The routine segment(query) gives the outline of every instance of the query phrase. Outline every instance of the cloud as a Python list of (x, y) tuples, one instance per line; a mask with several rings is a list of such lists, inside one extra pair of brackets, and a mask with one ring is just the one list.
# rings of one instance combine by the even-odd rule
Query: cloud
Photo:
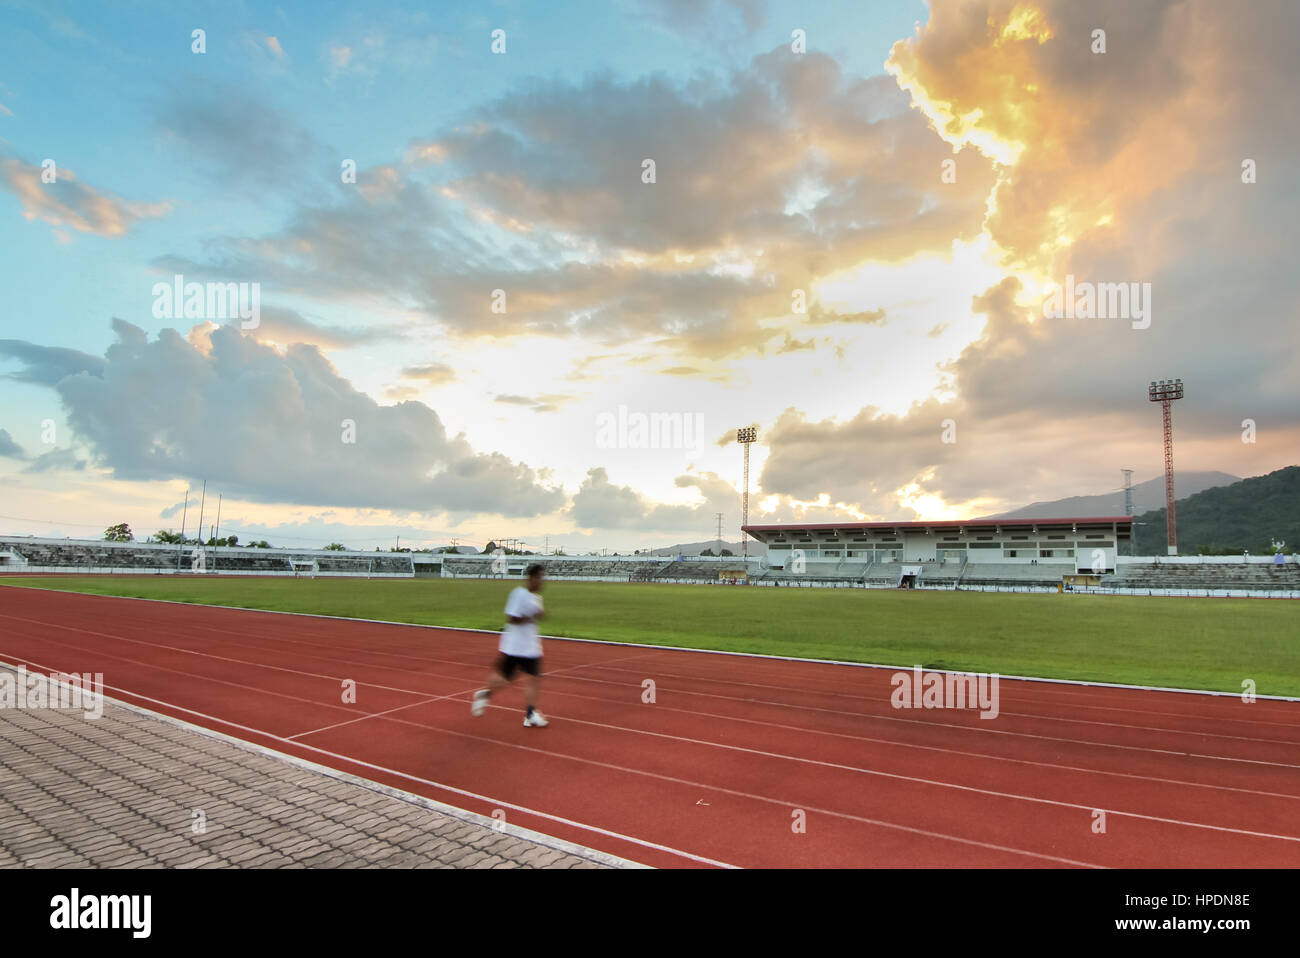
[(72, 169), (57, 165), (52, 169), (57, 178), (51, 183), (42, 182), (43, 167), (27, 163), (17, 157), (0, 153), (0, 185), (14, 194), (22, 205), (24, 218), (30, 221), (39, 219), (54, 226), (114, 238), (125, 236), (138, 221), (165, 216), (172, 208), (170, 203), (140, 203), (127, 200), (81, 183)]
[[(978, 234), (993, 180), (991, 163), (968, 148), (957, 185), (938, 182), (939, 162), (953, 153), (888, 77), (852, 77), (825, 54), (792, 55), (784, 45), (735, 71), (678, 82), (661, 75), (630, 82), (596, 74), (578, 83), (529, 83), (469, 112), (465, 122), (411, 142), (402, 162), (358, 171), (357, 189), (337, 192), (337, 202), (299, 204), (283, 229), (261, 237), (222, 237), (208, 244), (205, 264), (164, 256), (157, 263), (173, 271), (256, 275), (277, 286), (320, 298), (371, 298), (380, 289), (396, 307), (414, 309), (452, 335), (468, 339), (525, 334), (580, 338), (607, 347), (654, 338), (677, 366), (759, 351), (764, 321), (791, 321), (791, 294), (866, 259), (896, 260), (925, 251), (948, 256), (954, 239)], [(813, 295), (800, 322), (878, 324), (884, 317), (880, 303), (842, 314), (824, 307)], [(240, 157), (253, 150), (252, 135), (234, 129), (219, 149)], [(641, 183), (641, 162), (649, 156), (658, 163), (656, 184)], [(506, 312), (491, 309), (495, 289), (508, 297)], [(253, 117), (252, 130), (275, 123)]]
[[(759, 479), (764, 493), (806, 500), (828, 495), (872, 515), (942, 517), (946, 510), (979, 514), (981, 502), (1019, 503), (1114, 487), (1119, 468), (1160, 469), (1159, 416), (1144, 394), (1149, 380), (1182, 376), (1188, 396), (1174, 408), (1180, 467), (1225, 469), (1246, 476), (1291, 463), (1300, 444), (1300, 410), (1293, 401), (1300, 356), (1278, 345), (1293, 342), (1300, 290), (1289, 252), (1300, 244), (1300, 123), (1276, 112), (1276, 94), (1294, 81), (1294, 64), (1284, 40), (1300, 30), (1300, 7), (1262, 2), (1246, 20), (1211, 2), (1145, 4), (936, 0), (916, 38), (896, 43), (887, 66), (933, 129), (962, 154), (974, 149), (997, 162), (984, 227), (1005, 267), (1017, 270), (973, 297), (971, 311), (987, 318), (982, 332), (945, 370), (945, 393), (895, 417), (868, 406), (847, 419), (811, 420), (792, 408), (766, 434), (770, 452)], [(1154, 293), (1150, 327), (1137, 329), (1130, 320), (1045, 319), (1038, 291), (1044, 281), (1064, 282), (1067, 274), (1082, 282), (1149, 282)], [(1240, 162), (1248, 156), (1271, 171), (1269, 183), (1243, 184)], [(1268, 442), (1242, 443), (1243, 421), (1270, 422)], [(1092, 30), (1105, 26), (1109, 50), (1092, 53)], [(945, 420), (954, 423), (956, 442), (944, 442)]]
[(399, 326), (381, 325), (365, 327), (344, 327), (312, 322), (293, 310), (276, 307), (263, 307), (260, 312), (260, 322), (257, 328), (247, 331), (260, 340), (269, 340), (280, 344), (303, 343), (329, 348), (345, 349), (378, 342), (402, 338), (404, 332)]
[(639, 0), (638, 4), (643, 14), (653, 22), (669, 29), (687, 39), (696, 39), (705, 31), (714, 32), (726, 29), (737, 23), (742, 26), (746, 34), (752, 34), (763, 26), (765, 19), (762, 0)]
[(540, 485), (534, 470), (501, 454), (475, 452), (463, 435), (448, 436), (436, 412), (419, 402), (382, 406), (350, 386), (313, 345), (293, 344), (282, 353), (229, 326), (211, 331), (209, 352), (202, 352), (173, 329), (164, 329), (153, 342), (138, 328), (118, 320), (113, 326), (119, 340), (108, 349), (102, 369), (62, 376), (54, 385), (65, 406), (70, 427), (114, 477), (131, 481), (205, 477), (232, 496), (251, 501), (531, 516), (557, 509), (565, 500), (561, 490)]
[(226, 84), (198, 78), (183, 81), (171, 88), (171, 95), (158, 109), (157, 126), (187, 168), (198, 171), (224, 188), (244, 192), (265, 203), (266, 194), (279, 195), (300, 188), (323, 185), (328, 167), (320, 144), (300, 123), (262, 98), (257, 98)]
[(561, 394), (548, 394), (532, 397), (507, 394), (500, 394), (494, 397), (494, 402), (525, 407), (535, 412), (555, 412), (566, 402), (572, 401), (575, 397)]
[(449, 365), (441, 363), (434, 363), (420, 366), (406, 367), (400, 371), (403, 378), (421, 381), (433, 385), (444, 385), (455, 381), (457, 376), (454, 368)]
[(57, 449), (38, 456), (22, 472), (29, 474), (38, 474), (59, 471), (84, 471), (87, 465), (86, 461), (78, 457), (71, 449)]
[(588, 529), (637, 531), (658, 533), (691, 532), (707, 527), (713, 515), (725, 503), (725, 509), (734, 509), (736, 489), (712, 473), (680, 476), (674, 482), (680, 488), (695, 488), (704, 498), (703, 502), (687, 505), (654, 503), (629, 486), (621, 486), (610, 482), (606, 468), (598, 467), (589, 470), (587, 476), (574, 496), (567, 514), (580, 528)]
[(22, 448), (12, 438), (6, 429), (0, 429), (0, 457), (18, 459), (22, 460), (27, 458), (26, 454)]
[(804, 350), (815, 350), (815, 340), (811, 338), (801, 341), (794, 338), (787, 332), (782, 345), (777, 349), (777, 353), (781, 354)]
[(42, 346), (21, 340), (5, 339), (0, 341), (0, 357), (6, 357), (24, 363), (24, 368), (3, 377), (14, 381), (53, 386), (67, 376), (85, 373), (98, 376), (103, 374), (104, 359), (68, 348)]

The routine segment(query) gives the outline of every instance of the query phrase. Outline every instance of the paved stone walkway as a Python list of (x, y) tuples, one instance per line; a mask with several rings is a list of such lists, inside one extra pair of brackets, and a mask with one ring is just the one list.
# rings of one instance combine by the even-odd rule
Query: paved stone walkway
[(207, 868), (597, 868), (610, 866), (460, 818), (107, 702), (101, 719), (87, 720), (80, 711), (0, 709), (0, 867)]

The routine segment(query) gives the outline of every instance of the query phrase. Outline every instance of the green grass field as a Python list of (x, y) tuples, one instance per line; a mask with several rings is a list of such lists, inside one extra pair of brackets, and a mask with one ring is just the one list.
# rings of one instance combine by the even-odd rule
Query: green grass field
[[(553, 581), (547, 584), (545, 634), (630, 642), (925, 667), (1241, 692), (1243, 679), (1254, 679), (1259, 694), (1300, 696), (1300, 604), (1291, 601), (1080, 596), (868, 590), (762, 589)], [(230, 579), (62, 576), (0, 579), (0, 586), (57, 589), (208, 604), (499, 630), (504, 602), (512, 582), (471, 580)]]

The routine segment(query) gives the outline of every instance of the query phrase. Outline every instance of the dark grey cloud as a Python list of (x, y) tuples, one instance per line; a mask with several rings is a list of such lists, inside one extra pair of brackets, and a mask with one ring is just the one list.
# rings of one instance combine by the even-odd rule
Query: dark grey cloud
[(5, 378), (23, 382), (52, 386), (67, 376), (85, 373), (98, 376), (103, 373), (104, 359), (64, 347), (41, 346), (24, 340), (2, 339), (0, 343), (0, 356), (15, 360), (23, 364), (23, 369), (5, 374)]
[(86, 461), (77, 456), (71, 449), (56, 449), (38, 456), (22, 472), (30, 474), (38, 474), (57, 471), (84, 471), (87, 465)]
[(204, 477), (233, 496), (255, 501), (530, 516), (557, 509), (565, 500), (562, 490), (541, 486), (534, 470), (499, 453), (476, 453), (463, 435), (449, 436), (436, 412), (417, 401), (382, 407), (342, 378), (315, 346), (291, 344), (283, 354), (228, 326), (211, 331), (209, 353), (202, 352), (173, 329), (165, 329), (151, 342), (142, 330), (119, 320), (113, 324), (119, 340), (109, 348), (101, 369), (65, 375), (53, 384), (65, 406), (70, 427), (116, 479), (145, 480)]
[(4, 429), (0, 429), (0, 457), (24, 460), (28, 457), (25, 452), (12, 438), (8, 431)]

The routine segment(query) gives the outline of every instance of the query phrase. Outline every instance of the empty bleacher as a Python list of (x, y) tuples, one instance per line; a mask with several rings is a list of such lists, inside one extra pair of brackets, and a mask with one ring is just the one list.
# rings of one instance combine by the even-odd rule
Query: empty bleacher
[(1102, 577), (1102, 587), (1135, 589), (1283, 591), (1300, 591), (1300, 566), (1293, 559), (1281, 565), (1255, 562), (1214, 563), (1150, 562), (1122, 563), (1113, 575)]
[(3, 567), (30, 573), (148, 574), (294, 575), (296, 567), (313, 573), (343, 575), (412, 576), (413, 568), (409, 553), (374, 553), (309, 550), (259, 549), (248, 547), (202, 547), (202, 568), (196, 567), (195, 558), (200, 548), (196, 543), (176, 544), (137, 542), (124, 543), (90, 540), (46, 540), (29, 537), (0, 537), (0, 551), (10, 557)]
[(960, 587), (986, 587), (1003, 586), (1056, 588), (1062, 581), (1062, 576), (1076, 572), (1074, 564), (1041, 564), (980, 562), (967, 565), (960, 579)]
[(647, 570), (652, 572), (659, 566), (656, 561), (630, 557), (564, 557), (525, 555), (506, 555), (504, 571), (497, 555), (475, 555), (471, 556), (448, 556), (442, 562), (443, 577), (465, 578), (519, 578), (529, 564), (537, 563), (545, 567), (547, 577), (561, 579), (589, 579), (611, 581), (646, 581)]

